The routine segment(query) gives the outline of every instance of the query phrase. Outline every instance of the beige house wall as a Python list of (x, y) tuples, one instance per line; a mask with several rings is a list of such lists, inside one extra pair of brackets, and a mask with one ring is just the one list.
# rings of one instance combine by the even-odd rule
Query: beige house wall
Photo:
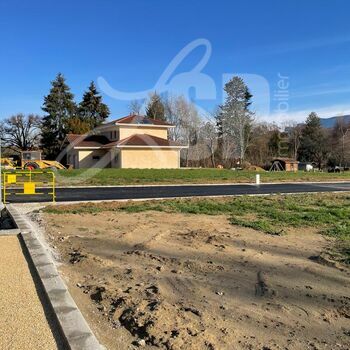
[[(78, 150), (78, 159), (79, 165), (78, 163), (79, 168), (102, 168), (109, 167), (111, 162), (111, 154), (109, 151), (101, 150)], [(94, 159), (94, 157), (99, 157), (99, 159)]]
[[(122, 149), (100, 150), (72, 150), (67, 153), (67, 159), (68, 163), (73, 165), (73, 167), (77, 169), (82, 168), (104, 168), (108, 167), (117, 168), (180, 168), (180, 149), (155, 149), (135, 148), (133, 149)], [(99, 157), (99, 159), (94, 159), (94, 157)]]
[(148, 149), (136, 148), (134, 149), (121, 149), (120, 153), (121, 155), (121, 167), (124, 168), (180, 168), (180, 149)]
[(136, 126), (119, 126), (119, 134), (120, 140), (121, 140), (135, 134), (146, 134), (157, 137), (161, 138), (166, 139), (168, 138), (168, 134), (167, 127), (163, 128), (158, 127), (158, 128), (147, 127), (143, 126), (138, 127)]

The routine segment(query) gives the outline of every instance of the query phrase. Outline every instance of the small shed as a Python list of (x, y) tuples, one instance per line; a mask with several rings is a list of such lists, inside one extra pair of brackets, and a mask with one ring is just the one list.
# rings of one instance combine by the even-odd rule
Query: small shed
[(270, 169), (272, 171), (297, 171), (299, 162), (296, 160), (291, 158), (287, 158), (281, 157), (280, 158), (276, 158), (272, 160), (272, 165)]

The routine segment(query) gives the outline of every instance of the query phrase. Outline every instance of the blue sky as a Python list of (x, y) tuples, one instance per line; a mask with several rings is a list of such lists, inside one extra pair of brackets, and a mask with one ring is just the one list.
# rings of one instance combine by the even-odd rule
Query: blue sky
[[(211, 111), (222, 99), (222, 86), (224, 81), (233, 74), (239, 74), (246, 80), (255, 97), (253, 107), (261, 120), (278, 121), (289, 119), (303, 120), (310, 111), (314, 110), (324, 117), (350, 112), (350, 29), (349, 24), (350, 2), (346, 0), (319, 0), (211, 1), (177, 0), (172, 2), (161, 0), (132, 0), (126, 1), (88, 0), (62, 1), (36, 0), (27, 1), (13, 0), (0, 0), (0, 77), (0, 119), (18, 112), (31, 113), (40, 113), (44, 95), (48, 93), (50, 84), (58, 72), (63, 72), (78, 102), (91, 79), (102, 83), (102, 78), (115, 90), (131, 93), (122, 98), (132, 97), (136, 93), (154, 89), (158, 80), (175, 56), (187, 45), (195, 46), (194, 40), (203, 39), (181, 62), (177, 59), (161, 89), (185, 94), (204, 110)], [(120, 93), (113, 97), (104, 85), (98, 84), (106, 102), (110, 107), (113, 117), (119, 117), (128, 113), (128, 101), (120, 99)], [(283, 117), (279, 111), (278, 94), (279, 86), (283, 86), (286, 99), (283, 105)], [(200, 70), (193, 72), (194, 68), (205, 55), (206, 50), (210, 57)], [(189, 88), (191, 84), (198, 87), (197, 94), (195, 88)]]

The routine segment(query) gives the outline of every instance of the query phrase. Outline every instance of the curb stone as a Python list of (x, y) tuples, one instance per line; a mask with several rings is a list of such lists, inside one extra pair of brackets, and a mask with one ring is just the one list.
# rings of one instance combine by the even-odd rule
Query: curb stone
[(42, 283), (43, 288), (56, 316), (63, 335), (67, 343), (70, 350), (105, 350), (105, 347), (100, 344), (87, 323), (70, 294), (63, 280), (60, 276), (52, 259), (36, 236), (32, 229), (26, 222), (22, 216), (13, 205), (8, 205), (7, 209), (13, 220), (17, 225), (26, 247), (39, 277)]

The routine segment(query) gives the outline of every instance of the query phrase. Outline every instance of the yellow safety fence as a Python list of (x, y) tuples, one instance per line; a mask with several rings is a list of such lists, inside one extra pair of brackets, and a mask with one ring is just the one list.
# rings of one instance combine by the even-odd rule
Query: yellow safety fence
[[(54, 203), (56, 198), (55, 179), (55, 173), (51, 171), (36, 171), (24, 170), (20, 171), (16, 170), (14, 171), (3, 172), (3, 202), (6, 203), (7, 197), (13, 195), (49, 195), (52, 199)], [(49, 189), (49, 192), (44, 191), (42, 190)]]

